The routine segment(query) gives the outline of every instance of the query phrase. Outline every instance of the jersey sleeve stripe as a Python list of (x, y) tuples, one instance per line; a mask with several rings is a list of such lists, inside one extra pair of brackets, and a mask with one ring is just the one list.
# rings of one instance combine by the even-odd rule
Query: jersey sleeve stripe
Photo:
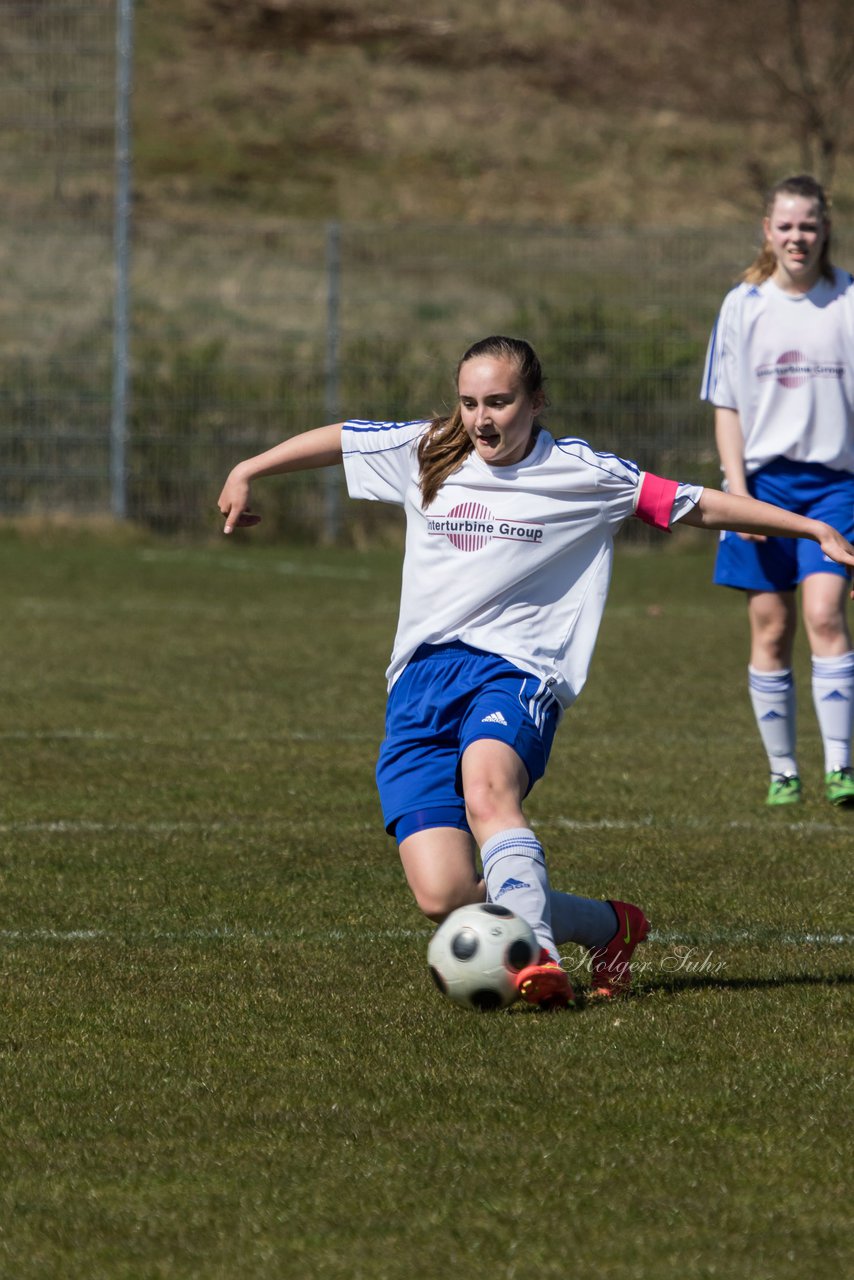
[(708, 350), (704, 383), (701, 390), (700, 400), (711, 401), (713, 394), (713, 379), (716, 373), (717, 363), (718, 321), (713, 328)]
[(348, 419), (342, 424), (345, 430), (364, 433), (371, 432), (385, 432), (416, 427), (422, 428), (427, 425), (427, 421), (422, 419), (408, 420), (400, 422), (394, 422), (378, 420), (360, 419)]

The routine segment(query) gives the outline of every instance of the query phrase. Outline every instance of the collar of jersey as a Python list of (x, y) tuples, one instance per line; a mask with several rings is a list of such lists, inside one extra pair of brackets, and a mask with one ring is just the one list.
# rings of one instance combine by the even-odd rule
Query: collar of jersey
[(501, 475), (510, 478), (520, 470), (538, 462), (544, 461), (553, 442), (553, 438), (546, 428), (541, 428), (536, 438), (531, 452), (518, 462), (504, 466), (494, 466), (487, 463), (480, 458), (474, 450), (470, 453), (469, 458), (474, 466), (482, 472), (491, 476)]

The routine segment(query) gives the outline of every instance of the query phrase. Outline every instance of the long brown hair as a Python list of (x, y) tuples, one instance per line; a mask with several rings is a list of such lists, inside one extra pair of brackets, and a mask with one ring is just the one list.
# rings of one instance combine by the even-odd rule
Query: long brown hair
[[(826, 235), (820, 258), (820, 274), (830, 282), (835, 278), (830, 256), (830, 202), (821, 184), (811, 176), (803, 174), (783, 179), (770, 190), (766, 198), (765, 217), (772, 217), (774, 205), (778, 195), (792, 195), (812, 200), (817, 204), (820, 217), (826, 228)], [(766, 240), (752, 263), (742, 275), (742, 281), (752, 284), (761, 284), (772, 276), (777, 266), (776, 258), (771, 247)]]
[[(473, 448), (472, 442), (463, 426), (459, 400), (450, 416), (434, 416), (428, 429), (419, 441), (418, 452), (422, 506), (426, 508), (435, 498), (444, 481), (459, 468)], [(525, 340), (493, 335), (475, 343), (465, 352), (458, 364), (455, 377), (455, 385), (458, 389), (460, 371), (466, 362), (474, 358), (506, 359), (515, 363), (523, 390), (532, 399), (539, 393), (543, 392), (545, 380), (539, 359), (531, 346)], [(540, 423), (535, 419), (534, 432), (540, 430)]]

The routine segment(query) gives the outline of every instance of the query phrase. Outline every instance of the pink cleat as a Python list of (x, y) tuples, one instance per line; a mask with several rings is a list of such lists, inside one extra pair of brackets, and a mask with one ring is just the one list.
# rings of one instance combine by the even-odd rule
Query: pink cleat
[(574, 1004), (575, 999), (573, 990), (566, 973), (549, 955), (546, 950), (542, 948), (539, 963), (528, 966), (519, 972), (517, 983), (517, 989), (521, 999), (548, 1011), (568, 1007)]
[(587, 948), (591, 967), (592, 983), (591, 997), (601, 999), (624, 995), (628, 993), (631, 983), (630, 960), (636, 946), (647, 938), (650, 926), (642, 910), (637, 906), (611, 899), (610, 904), (617, 915), (618, 925), (615, 935), (605, 947)]

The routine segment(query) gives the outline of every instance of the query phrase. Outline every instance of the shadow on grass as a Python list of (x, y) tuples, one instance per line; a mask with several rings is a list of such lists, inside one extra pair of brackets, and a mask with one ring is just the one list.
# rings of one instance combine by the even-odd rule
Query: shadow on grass
[[(758, 977), (725, 978), (711, 975), (686, 975), (653, 982), (635, 983), (628, 996), (617, 999), (591, 998), (586, 990), (575, 988), (575, 1005), (568, 1012), (576, 1014), (591, 1009), (615, 1010), (625, 1003), (639, 1001), (655, 995), (678, 995), (701, 990), (758, 990), (802, 986), (844, 986), (854, 984), (854, 973), (845, 972), (827, 975), (809, 974), (793, 974), (762, 978)], [(552, 1011), (539, 1009), (523, 1002), (516, 1002), (501, 1012), (514, 1016), (550, 1016)]]
[(681, 993), (705, 989), (734, 990), (756, 990), (782, 988), (792, 986), (830, 986), (854, 984), (854, 972), (839, 972), (825, 975), (813, 974), (787, 974), (768, 977), (726, 977), (711, 975), (682, 975), (656, 981), (636, 984), (631, 995), (635, 998), (662, 993), (677, 995)]

